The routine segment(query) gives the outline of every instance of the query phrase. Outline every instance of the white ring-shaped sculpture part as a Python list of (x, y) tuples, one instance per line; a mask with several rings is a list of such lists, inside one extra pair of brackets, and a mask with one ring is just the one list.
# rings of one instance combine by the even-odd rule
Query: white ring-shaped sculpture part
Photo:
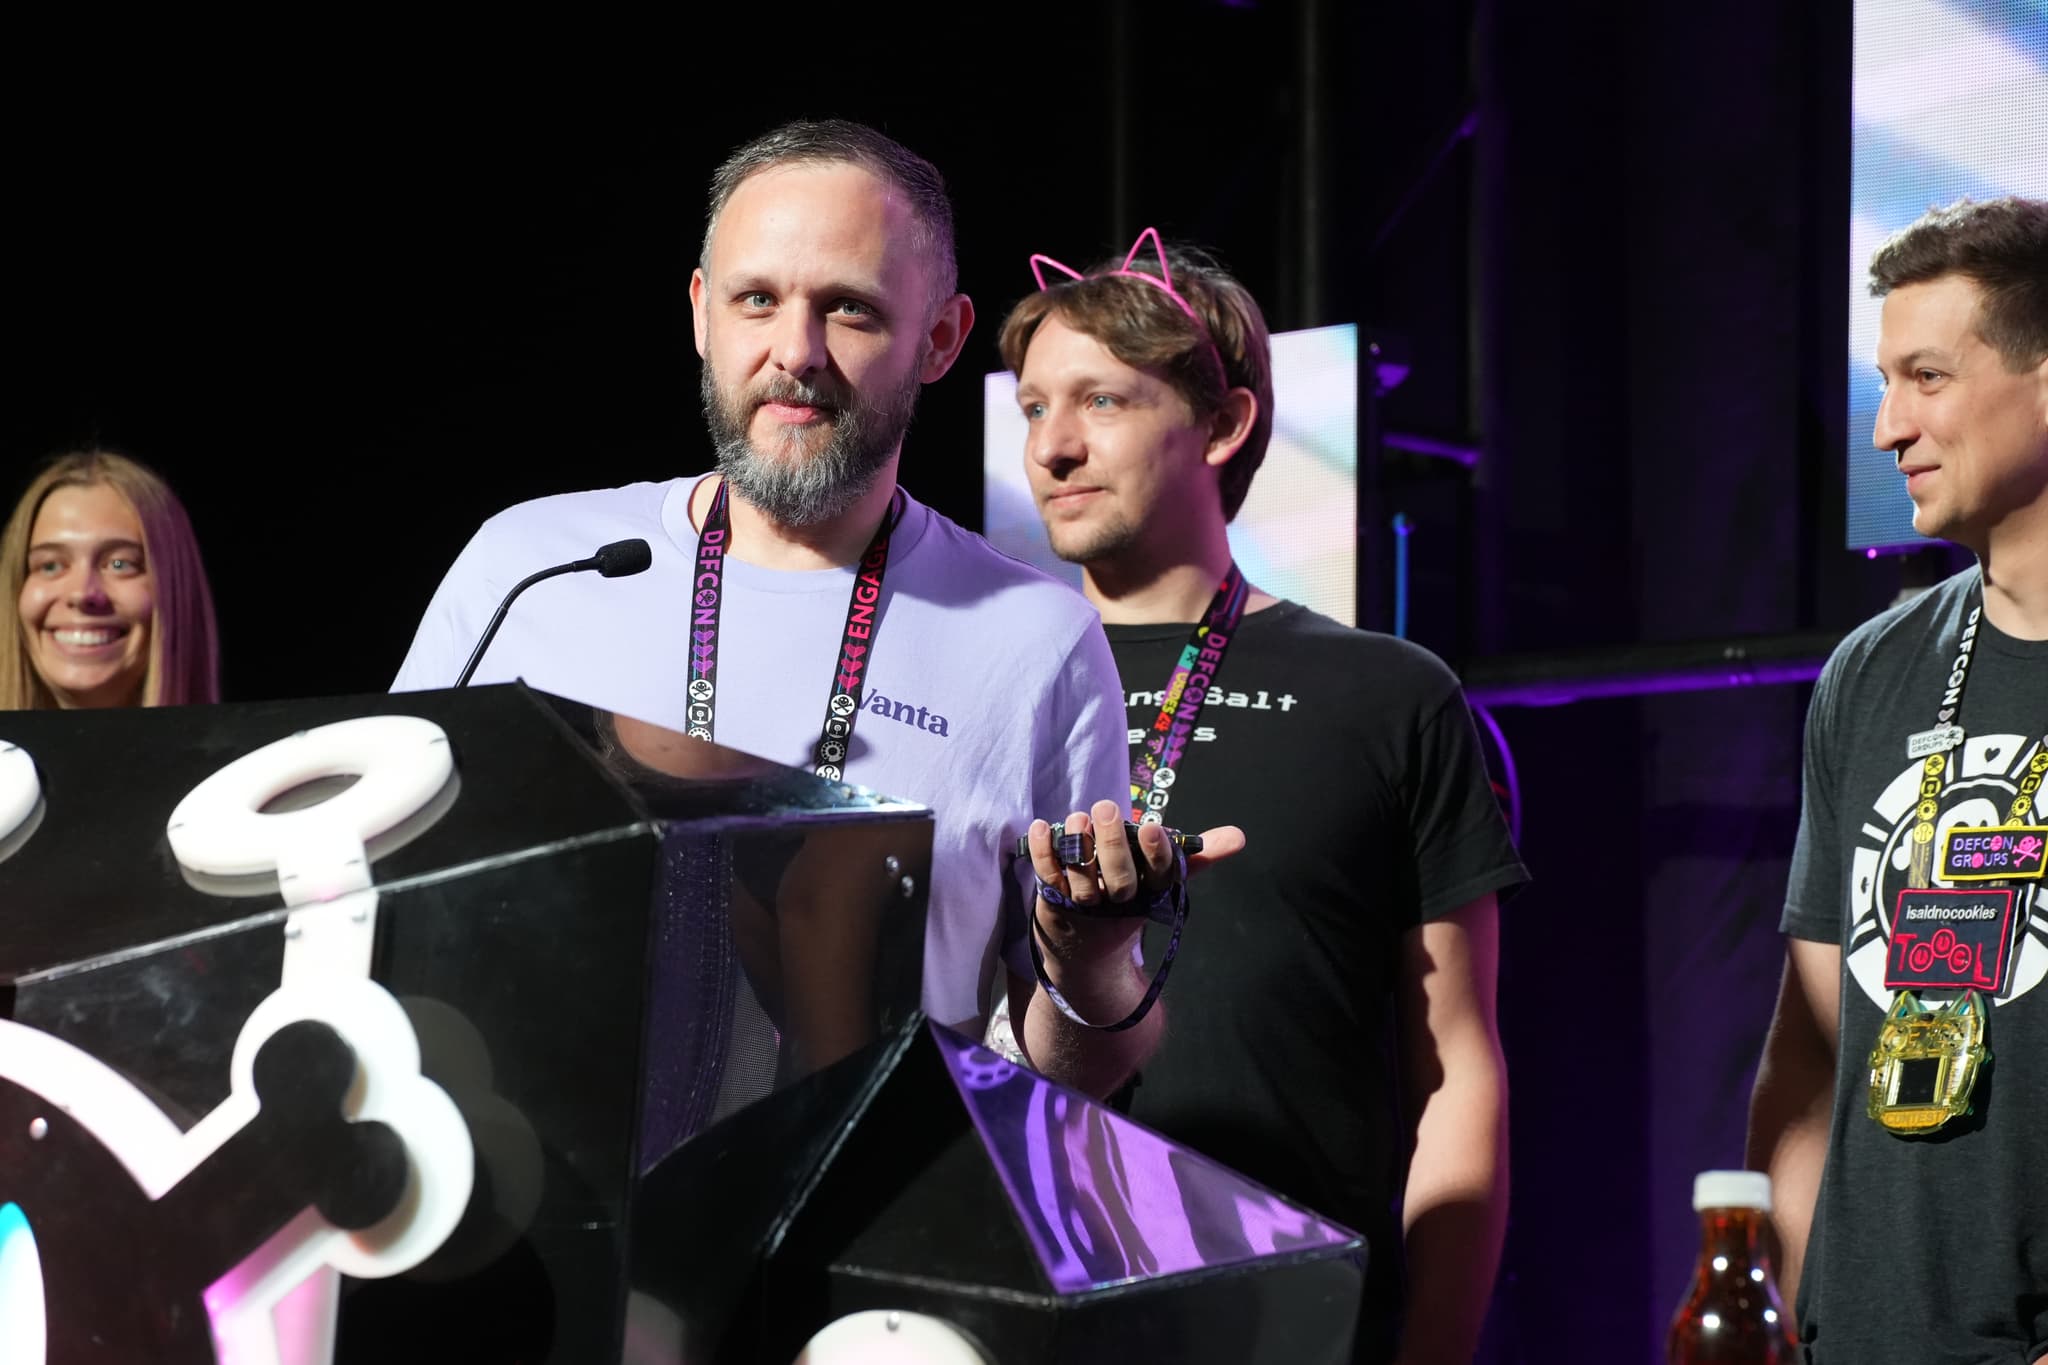
[[(305, 825), (338, 823), (364, 841), (391, 829), (427, 805), (452, 774), (452, 757), (444, 730), (432, 722), (412, 716), (372, 716), (328, 724), (274, 742), (229, 763), (196, 786), (172, 812), (166, 833), (178, 861), (193, 872), (225, 877), (274, 871), (279, 848)], [(300, 810), (266, 815), (260, 808), (281, 794), (316, 779), (355, 774), (359, 780), (330, 799)]]
[(865, 1310), (835, 1320), (813, 1336), (800, 1353), (793, 1365), (869, 1365), (874, 1362), (914, 1362), (918, 1365), (990, 1365), (989, 1357), (964, 1333), (944, 1319), (905, 1310)]
[(0, 842), (13, 834), (28, 818), (35, 808), (41, 796), (39, 781), (33, 762), (26, 751), (10, 743), (0, 740)]

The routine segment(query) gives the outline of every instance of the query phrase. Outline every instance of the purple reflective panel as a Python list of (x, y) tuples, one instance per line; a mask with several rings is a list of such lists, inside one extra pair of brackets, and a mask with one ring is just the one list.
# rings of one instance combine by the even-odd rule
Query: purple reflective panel
[(1076, 1093), (1064, 1089), (943, 1027), (932, 1025), (933, 1036), (1055, 1292), (1070, 1294), (1133, 1280), (1239, 1263), (1290, 1251), (1342, 1246), (1360, 1240), (1351, 1230), (1320, 1218), (1250, 1180)]

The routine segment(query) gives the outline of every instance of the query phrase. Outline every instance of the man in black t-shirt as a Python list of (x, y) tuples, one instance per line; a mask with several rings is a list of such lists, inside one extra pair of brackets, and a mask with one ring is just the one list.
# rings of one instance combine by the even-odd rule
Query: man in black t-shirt
[(1933, 1361), (2026, 1362), (2048, 1357), (2048, 1185), (2038, 1168), (2048, 1142), (2048, 901), (2040, 879), (2048, 822), (2037, 806), (2048, 767), (2048, 202), (2009, 199), (1934, 210), (1881, 247), (1871, 262), (1872, 292), (1885, 299), (1876, 359), (1886, 386), (1873, 441), (1896, 458), (1919, 532), (1968, 546), (1979, 565), (1857, 628), (1831, 658), (1814, 692), (1807, 727), (1802, 815), (1783, 924), (1789, 956), (1751, 1103), (1750, 1164), (1771, 1171), (1786, 1280), (1811, 1362)]
[(1359, 1361), (1469, 1359), (1497, 1268), (1506, 1209), (1506, 1084), (1494, 1013), (1498, 895), (1526, 880), (1492, 793), (1458, 681), (1436, 657), (1399, 639), (1358, 631), (1261, 592), (1236, 571), (1225, 532), (1263, 455), (1274, 420), (1268, 337), (1260, 309), (1241, 285), (1201, 256), (1162, 249), (1149, 232), (1125, 262), (1046, 287), (1014, 308), (999, 340), (1029, 426), (1026, 467), (1055, 552), (1084, 566), (1086, 594), (1101, 610), (1131, 708), (1134, 811), (1184, 829), (1226, 818), (1246, 831), (1246, 852), (1205, 872), (1197, 930), (1184, 939), (1174, 977), (1175, 1015), (1129, 1100), (1133, 1117), (1366, 1234), (1370, 1262)]

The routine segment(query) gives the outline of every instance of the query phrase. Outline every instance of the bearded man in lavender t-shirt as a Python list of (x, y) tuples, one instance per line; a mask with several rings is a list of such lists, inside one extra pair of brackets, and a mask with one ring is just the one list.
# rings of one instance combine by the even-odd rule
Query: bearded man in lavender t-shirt
[[(1152, 894), (1180, 875), (1162, 830), (1148, 831), (1134, 860), (1121, 833), (1128, 780), (1121, 684), (1095, 611), (1081, 598), (908, 497), (895, 483), (902, 443), (919, 388), (942, 377), (960, 354), (975, 312), (956, 285), (951, 209), (936, 169), (872, 128), (829, 120), (788, 124), (740, 148), (714, 174), (705, 243), (689, 292), (719, 475), (542, 498), (490, 518), (456, 560), (431, 603), (393, 690), (450, 686), (503, 593), (537, 567), (585, 556), (594, 545), (637, 536), (652, 546), (652, 569), (631, 578), (561, 575), (526, 592), (482, 661), (475, 682), (510, 680), (683, 732), (690, 728), (691, 607), (699, 575), (699, 535), (722, 492), (729, 511), (717, 636), (715, 737), (720, 744), (809, 768), (859, 566), (884, 519), (894, 516), (860, 705), (842, 764), (847, 781), (931, 806), (936, 818), (923, 992), (930, 1017), (979, 1035), (991, 1002), (1006, 992), (1017, 1041), (1039, 1070), (1096, 1095), (1116, 1089), (1158, 1042), (1163, 1008), (1123, 1032), (1086, 1027), (1055, 1006), (1036, 982), (1023, 936), (1033, 869), (1080, 905)], [(1072, 916), (1040, 898), (1034, 905), (1048, 974), (1075, 1016), (1097, 1023), (1123, 1018), (1146, 992), (1133, 944), (1141, 919)], [(1097, 870), (1060, 870), (1042, 812), (1068, 812), (1065, 828), (1097, 832)], [(1206, 831), (1203, 862), (1235, 851), (1239, 831)], [(1028, 832), (1035, 869), (1005, 856)]]

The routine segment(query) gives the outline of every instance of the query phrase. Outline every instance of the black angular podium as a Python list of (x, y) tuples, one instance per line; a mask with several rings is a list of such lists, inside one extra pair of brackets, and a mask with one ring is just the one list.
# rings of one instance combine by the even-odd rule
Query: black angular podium
[(919, 1313), (951, 1325), (992, 1365), (1125, 1365), (1140, 1359), (1183, 1365), (1349, 1365), (1367, 1252), (1361, 1238), (1222, 1166), (941, 1026), (921, 1020), (713, 1127), (654, 1167), (642, 1185), (632, 1261), (639, 1362), (689, 1360), (695, 1365), (794, 1360), (818, 1326), (866, 1312)]
[(791, 1361), (819, 1329), (871, 1310), (941, 1319), (992, 1365), (1150, 1359), (1338, 1365), (1347, 1358), (1366, 1252), (1356, 1235), (924, 1019), (918, 1011), (933, 820), (923, 808), (512, 685), (452, 692), (104, 713), (0, 713), (0, 1361), (189, 1365), (326, 1360), (671, 1365)]
[[(214, 1361), (208, 1315), (217, 1330), (238, 1266), (315, 1207), (336, 1227), (376, 1227), (421, 1192), (389, 1185), (404, 1104), (383, 1124), (362, 1120), (336, 1126), (348, 1090), (351, 1034), (298, 1020), (255, 1047), (237, 1039), (294, 959), (318, 976), (320, 953), (301, 934), (300, 910), (369, 903), (367, 978), (404, 1011), (376, 1027), (417, 1041), (396, 1047), (460, 1114), (450, 1151), (474, 1152), (452, 1231), (401, 1274), (344, 1279), (329, 1310), (339, 1314), (337, 1360), (612, 1361), (621, 1358), (632, 1198), (639, 1173), (700, 1129), (874, 1041), (916, 1013), (931, 817), (921, 808), (514, 686), (403, 695), (100, 713), (0, 713), (0, 1266), (33, 1267), (46, 1311), (47, 1360)], [(180, 802), (211, 774), (256, 750), (367, 717), (411, 717), (441, 730), (453, 775), (401, 824), (368, 838), (361, 890), (294, 903), (284, 881), (301, 873), (193, 870), (172, 846)], [(347, 771), (271, 795), (268, 814), (374, 784)], [(199, 1158), (238, 1105), (259, 1116)], [(305, 934), (350, 934), (347, 918), (303, 921)], [(318, 841), (291, 854), (321, 866)]]

